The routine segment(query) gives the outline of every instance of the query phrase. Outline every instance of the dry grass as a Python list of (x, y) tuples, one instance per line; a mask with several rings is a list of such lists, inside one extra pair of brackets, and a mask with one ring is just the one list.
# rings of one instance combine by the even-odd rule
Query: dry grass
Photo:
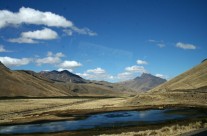
[(197, 122), (191, 123), (187, 125), (175, 125), (167, 127), (163, 127), (159, 129), (152, 130), (148, 130), (136, 132), (129, 132), (117, 134), (109, 134), (111, 135), (103, 134), (99, 136), (176, 136), (189, 132), (203, 128), (207, 128), (207, 123), (203, 124), (199, 121)]
[[(170, 92), (176, 90), (189, 90), (196, 89), (201, 88), (207, 86), (207, 61), (204, 61), (204, 62), (183, 73), (179, 75), (167, 82), (156, 87), (151, 90), (151, 92), (155, 93), (166, 92)], [(193, 90), (195, 91), (197, 90)]]
[[(117, 98), (97, 99), (91, 98), (77, 99), (73, 99), (69, 98), (71, 99), (20, 99), (4, 100), (0, 100), (0, 123), (11, 122), (12, 120), (16, 120), (35, 115), (35, 116), (39, 116), (40, 114), (57, 111), (62, 111), (81, 110), (85, 110), (83, 109), (90, 110), (99, 109), (103, 108), (112, 107), (120, 107), (123, 102), (127, 101), (123, 98)], [(55, 119), (57, 117), (51, 117)]]

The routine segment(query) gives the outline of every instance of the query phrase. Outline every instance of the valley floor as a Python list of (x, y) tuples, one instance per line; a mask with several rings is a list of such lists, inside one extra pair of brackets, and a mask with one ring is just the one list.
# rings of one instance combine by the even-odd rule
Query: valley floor
[(124, 98), (66, 98), (60, 99), (62, 98), (57, 98), (53, 99), (52, 98), (48, 99), (6, 99), (0, 100), (0, 124), (6, 124), (23, 123), (37, 121), (52, 120), (75, 119), (76, 117), (69, 115), (73, 115), (75, 114), (80, 116), (83, 114), (88, 114), (96, 112), (110, 111), (122, 109), (129, 109), (131, 108), (126, 108), (123, 104), (127, 100)]
[[(89, 114), (110, 111), (130, 110), (139, 109), (163, 108), (170, 107), (190, 107), (194, 106), (198, 107), (207, 108), (206, 104), (202, 105), (199, 103), (195, 104), (191, 103), (185, 103), (185, 101), (181, 104), (177, 101), (173, 101), (172, 99), (166, 100), (162, 99), (162, 102), (158, 101), (154, 98), (150, 98), (150, 97), (146, 95), (142, 96), (137, 96), (143, 99), (143, 102), (137, 101), (134, 103), (133, 98), (63, 98), (35, 99), (0, 99), (0, 125), (19, 124), (39, 122), (55, 121), (62, 120), (74, 120), (82, 118)], [(159, 126), (160, 127), (155, 129), (153, 125), (150, 131), (149, 128), (141, 128), (142, 131), (137, 131), (141, 129), (135, 127), (131, 128), (122, 128), (115, 131), (113, 129), (105, 131), (101, 131), (103, 136), (108, 135), (114, 134), (121, 135), (148, 135), (152, 134), (161, 135), (161, 133), (164, 135), (173, 133), (173, 131), (180, 132), (177, 135), (202, 128), (206, 128), (207, 126), (206, 124), (199, 120), (194, 120), (191, 122), (185, 122), (177, 125), (177, 123)], [(97, 131), (91, 131), (87, 134), (94, 134), (100, 135), (100, 133), (94, 133)], [(68, 135), (67, 131), (66, 133), (60, 133), (55, 135)], [(86, 133), (84, 132), (75, 132), (72, 134), (76, 135), (79, 133)], [(156, 98), (160, 98), (157, 95)]]

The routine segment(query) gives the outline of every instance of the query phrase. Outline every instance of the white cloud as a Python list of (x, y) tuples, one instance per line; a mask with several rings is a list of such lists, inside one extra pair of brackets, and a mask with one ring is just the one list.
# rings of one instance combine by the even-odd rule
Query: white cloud
[(87, 70), (87, 73), (102, 74), (106, 73), (107, 72), (103, 69), (99, 67), (95, 69), (91, 69)]
[(65, 61), (60, 64), (59, 65), (60, 68), (65, 69), (72, 69), (82, 66), (82, 64), (76, 61), (69, 61), (67, 60)]
[(155, 76), (157, 77), (164, 78), (164, 75), (160, 74), (156, 74)]
[(192, 50), (196, 49), (196, 46), (195, 45), (186, 43), (178, 42), (177, 44), (176, 42), (176, 47), (184, 49), (192, 49)]
[(98, 67), (98, 68), (93, 69), (89, 69), (83, 73), (75, 73), (78, 75), (84, 78), (92, 80), (113, 80), (114, 78), (114, 76), (110, 75), (106, 72), (107, 71), (103, 69)]
[(56, 71), (60, 71), (58, 72), (66, 70), (70, 72), (74, 72), (73, 71), (72, 69), (66, 69), (60, 68)]
[(38, 43), (38, 41), (28, 38), (20, 37), (21, 38), (16, 38), (8, 39), (9, 42), (16, 43), (27, 43), (31, 44)]
[(157, 77), (159, 77), (164, 79), (168, 79), (170, 78), (166, 75), (160, 74), (159, 73), (154, 75)]
[(61, 52), (59, 52), (54, 55), (57, 57), (64, 57), (65, 55)]
[(32, 60), (29, 58), (20, 58), (22, 59), (7, 57), (8, 56), (4, 57), (0, 57), (0, 61), (5, 65), (8, 67), (17, 66), (25, 65), (29, 64)]
[(125, 68), (125, 71), (130, 72), (134, 72), (145, 73), (146, 71), (144, 67), (143, 66), (139, 66), (135, 65), (134, 66), (128, 67)]
[(21, 33), (21, 37), (32, 39), (45, 40), (49, 40), (56, 39), (58, 36), (58, 34), (54, 31), (48, 28), (45, 28), (41, 30), (31, 31)]
[[(21, 7), (18, 12), (14, 12), (6, 10), (0, 10), (0, 29), (11, 25), (18, 25), (25, 24), (40, 25), (44, 25), (50, 27), (55, 27), (70, 28), (70, 30), (65, 29), (65, 31), (64, 32), (69, 35), (72, 35), (72, 31), (77, 32), (77, 33), (86, 35), (93, 36), (97, 35), (98, 34), (94, 32), (88, 28), (79, 28), (75, 26), (72, 22), (73, 21), (68, 20), (64, 17), (51, 12), (45, 12), (30, 8)], [(38, 36), (34, 36), (36, 37)], [(35, 39), (34, 37), (33, 39)], [(39, 38), (35, 38), (37, 39)]]
[(73, 26), (73, 23), (62, 16), (55, 14), (51, 12), (44, 12), (30, 8), (27, 8), (23, 7), (18, 10), (20, 11), (16, 13), (6, 10), (0, 10), (0, 28), (7, 27), (5, 26), (12, 25), (19, 25), (24, 23), (25, 24), (43, 25), (57, 27), (69, 27)]
[(6, 50), (3, 45), (0, 45), (0, 52), (12, 52), (7, 50)]
[(158, 47), (163, 48), (166, 46), (164, 41), (163, 40), (159, 41), (150, 39), (149, 41), (148, 39), (148, 42), (153, 43), (158, 46)]
[(137, 64), (143, 65), (148, 64), (148, 62), (143, 60), (137, 60), (137, 62), (136, 60)]
[[(132, 66), (126, 67), (124, 72), (117, 74), (116, 78), (121, 81), (130, 80), (136, 77), (137, 75), (137, 73), (147, 73), (147, 70), (143, 67), (145, 66), (140, 66), (134, 65)], [(149, 64), (145, 61), (141, 60), (137, 60), (137, 64)]]
[(64, 55), (63, 53), (59, 52), (55, 54), (51, 53), (53, 52), (48, 52), (47, 55), (47, 57), (43, 58), (39, 58), (35, 60), (35, 61), (37, 65), (48, 64), (57, 64), (61, 62), (61, 57), (65, 56)]
[(92, 31), (88, 28), (79, 28), (75, 26), (74, 26), (70, 28), (72, 29), (72, 30), (80, 34), (92, 36), (96, 36), (98, 34)]
[(65, 32), (68, 36), (72, 36), (73, 32), (72, 30), (68, 29), (64, 29), (63, 32)]
[(122, 72), (124, 73), (119, 73), (117, 76), (117, 77), (120, 81), (124, 81), (129, 80), (134, 78), (134, 73), (130, 72)]
[(8, 40), (9, 42), (18, 43), (37, 43), (39, 42), (35, 40), (49, 40), (56, 39), (58, 36), (58, 34), (54, 31), (48, 28), (43, 28), (45, 29), (39, 30), (24, 32), (21, 33), (21, 37), (17, 38), (10, 39)]
[(161, 48), (165, 47), (165, 44), (163, 43), (158, 43), (157, 46), (159, 46)]

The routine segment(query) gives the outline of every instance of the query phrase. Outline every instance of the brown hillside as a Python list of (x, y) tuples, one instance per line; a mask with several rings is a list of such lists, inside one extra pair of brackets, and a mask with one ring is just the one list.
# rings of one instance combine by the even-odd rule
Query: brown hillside
[(128, 100), (127, 104), (132, 105), (161, 105), (176, 104), (189, 105), (193, 106), (196, 105), (207, 106), (207, 61), (203, 61), (202, 63), (187, 71), (181, 74), (167, 82), (158, 86), (146, 93), (140, 94)]
[(207, 86), (207, 61), (203, 61), (202, 63), (183, 73), (167, 82), (149, 91), (156, 93), (154, 92), (162, 92), (177, 91), (182, 90), (180, 91), (189, 90), (195, 90), (199, 88), (201, 88)]

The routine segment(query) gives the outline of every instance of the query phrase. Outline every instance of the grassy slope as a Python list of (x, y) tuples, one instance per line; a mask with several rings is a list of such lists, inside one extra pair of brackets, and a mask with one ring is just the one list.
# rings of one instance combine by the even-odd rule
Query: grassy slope
[(179, 90), (182, 91), (192, 90), (196, 91), (199, 88), (203, 88), (207, 87), (207, 61), (204, 61), (204, 62), (183, 73), (178, 76), (163, 84), (149, 91), (152, 92), (166, 92)]
[(46, 79), (44, 79), (38, 78), (34, 76), (21, 71), (12, 71), (1, 66), (0, 73), (0, 96), (31, 96), (35, 97), (52, 96), (63, 96), (70, 95), (66, 90), (62, 90), (57, 87), (54, 83)]
[(168, 104), (173, 105), (171, 104), (194, 105), (207, 106), (207, 61), (205, 61), (200, 64), (189, 70), (181, 74), (167, 82), (158, 86), (146, 93), (140, 94), (128, 100), (127, 104), (132, 105), (166, 105)]

